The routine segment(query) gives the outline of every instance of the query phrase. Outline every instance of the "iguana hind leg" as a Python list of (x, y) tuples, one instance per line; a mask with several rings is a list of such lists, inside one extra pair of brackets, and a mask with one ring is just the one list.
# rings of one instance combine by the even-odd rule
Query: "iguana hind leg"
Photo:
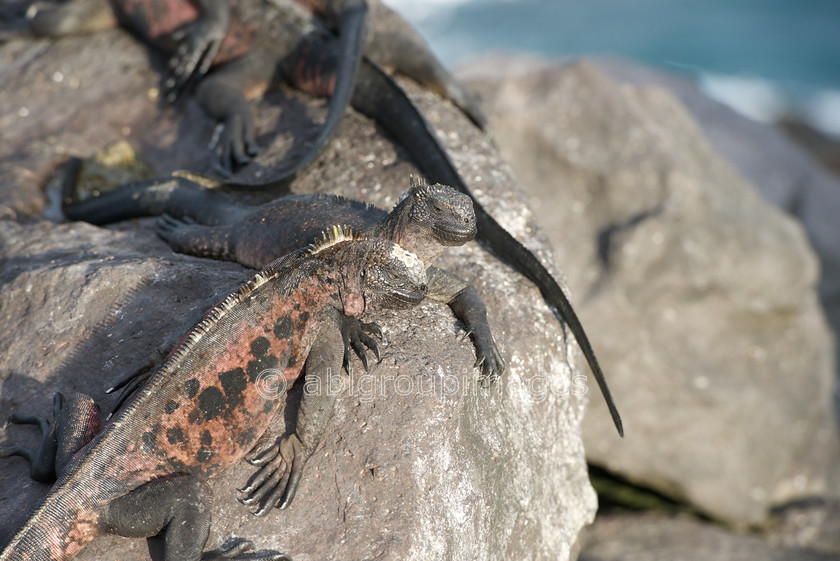
[(42, 439), (37, 451), (19, 446), (0, 447), (0, 457), (16, 455), (24, 457), (31, 462), (31, 478), (40, 482), (52, 482), (61, 474), (75, 453), (87, 444), (101, 429), (101, 422), (98, 407), (89, 396), (77, 393), (73, 394), (67, 399), (60, 393), (55, 393), (53, 404), (54, 423), (50, 424), (42, 416), (13, 414), (8, 421), (17, 424), (38, 424), (42, 432)]
[(400, 14), (386, 6), (381, 2), (372, 2), (371, 7), (374, 32), (365, 52), (368, 58), (377, 64), (409, 77), (454, 103), (476, 126), (482, 129), (486, 128), (487, 120), (476, 96), (467, 90), (441, 63), (431, 51), (427, 43)]
[(185, 475), (154, 480), (111, 502), (100, 516), (98, 524), (100, 532), (129, 537), (148, 537), (164, 532), (164, 561), (202, 560), (219, 559), (273, 561), (292, 561), (287, 555), (271, 550), (255, 551), (251, 541), (234, 538), (229, 540), (219, 549), (202, 553), (208, 537), (211, 520), (212, 495), (208, 485), (194, 477)]
[(139, 217), (166, 214), (181, 218), (187, 217), (202, 224), (215, 225), (238, 222), (250, 211), (230, 195), (215, 189), (221, 183), (211, 178), (179, 170), (166, 177), (137, 180), (122, 185), (115, 189), (79, 200), (77, 190), (78, 177), (85, 162), (77, 158), (70, 158), (59, 172), (62, 176), (62, 212), (69, 220), (79, 220), (98, 225)]

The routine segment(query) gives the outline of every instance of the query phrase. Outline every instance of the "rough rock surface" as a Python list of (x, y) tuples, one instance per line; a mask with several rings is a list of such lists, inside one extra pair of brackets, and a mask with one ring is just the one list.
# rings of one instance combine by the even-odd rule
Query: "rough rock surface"
[(493, 60), (474, 63), (464, 75), (483, 97), (493, 122), (499, 147), (532, 197), (537, 218), (543, 221), (577, 295), (581, 315), (625, 419), (627, 438), (617, 444), (605, 438), (610, 429), (601, 403), (595, 400), (583, 426), (588, 459), (630, 480), (691, 503), (712, 516), (742, 525), (763, 521), (771, 506), (799, 497), (836, 491), (838, 442), (831, 396), (835, 386), (832, 342), (816, 294), (818, 263), (799, 224), (771, 206), (709, 146), (695, 122), (674, 97), (662, 89), (617, 83), (590, 62), (534, 69), (521, 62)]
[[(292, 508), (257, 519), (233, 498), (253, 468), (241, 464), (213, 482), (215, 509), (210, 546), (231, 535), (254, 538), (257, 546), (284, 549), (296, 559), (570, 559), (580, 531), (595, 516), (595, 496), (586, 474), (580, 424), (587, 398), (570, 391), (580, 363), (534, 286), (475, 244), (449, 252), (439, 263), (474, 282), (484, 299), (510, 369), (490, 392), (478, 388), (472, 345), (447, 308), (430, 302), (413, 311), (379, 317), (388, 341), (382, 361), (365, 376), (357, 360), (351, 387), (340, 398), (327, 437), (310, 461)], [(158, 81), (143, 53), (117, 31), (90, 38), (0, 46), (0, 59), (18, 70), (2, 69), (4, 107), (13, 108), (12, 119), (1, 128), (13, 142), (0, 143), (4, 168), (1, 191), (12, 196), (5, 213), (22, 219), (0, 221), (0, 417), (17, 410), (49, 416), (52, 392), (88, 391), (108, 410), (115, 400), (102, 390), (148, 356), (168, 329), (179, 324), (194, 304), (221, 288), (233, 286), (248, 273), (239, 266), (174, 254), (153, 235), (153, 220), (137, 220), (106, 229), (83, 224), (54, 224), (37, 214), (47, 203), (40, 184), (61, 151), (87, 156), (107, 142), (124, 137), (161, 172), (205, 158), (206, 136), (213, 126), (189, 103), (166, 115), (146, 98)], [(359, 198), (388, 208), (396, 202), (415, 169), (373, 123), (351, 112), (340, 126), (337, 138), (293, 188), (300, 192), (328, 191)], [(550, 252), (535, 237), (529, 214), (508, 170), (490, 144), (453, 108), (407, 84), (440, 132), (470, 184), (481, 190), (482, 204), (550, 263)], [(48, 488), (30, 481), (25, 460), (3, 459), (0, 483), (0, 544), (4, 541)], [(295, 117), (302, 105), (316, 111), (324, 105), (284, 91), (257, 103), (261, 145), (282, 151), (290, 142), (270, 140), (280, 114)], [(77, 559), (138, 560), (159, 554), (159, 540), (100, 538)], [(36, 442), (37, 429), (9, 425), (2, 436), (3, 442)], [(79, 89), (41, 89), (57, 69)], [(112, 56), (128, 80), (115, 89), (107, 62)], [(276, 136), (314, 134), (310, 129), (284, 125)], [(63, 112), (73, 116), (73, 127), (53, 122)], [(281, 415), (272, 429), (280, 434), (287, 428)], [(27, 106), (28, 115), (17, 120), (17, 108)], [(36, 138), (62, 150), (35, 146)]]
[(687, 517), (669, 517), (657, 514), (632, 514), (611, 515), (602, 517), (586, 532), (583, 551), (578, 561), (653, 561), (668, 560), (691, 561), (721, 560), (732, 561), (828, 561), (837, 559), (836, 555), (818, 552), (805, 548), (773, 546), (755, 536), (732, 533), (712, 524)]
[[(667, 89), (680, 100), (697, 121), (710, 144), (752, 184), (766, 200), (795, 216), (801, 221), (820, 260), (821, 270), (819, 289), (820, 298), (836, 340), (840, 334), (840, 246), (837, 242), (840, 238), (840, 179), (815, 161), (812, 157), (775, 127), (753, 121), (704, 95), (690, 82), (642, 65), (621, 61), (599, 61), (599, 66), (621, 82), (659, 86)], [(836, 345), (836, 364), (840, 366), (840, 346)]]

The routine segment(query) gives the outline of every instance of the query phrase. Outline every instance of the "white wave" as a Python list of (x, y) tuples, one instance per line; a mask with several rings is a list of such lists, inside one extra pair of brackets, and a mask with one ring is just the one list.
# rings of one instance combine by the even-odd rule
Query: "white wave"
[(821, 90), (810, 96), (810, 100), (805, 107), (803, 111), (803, 119), (811, 126), (827, 134), (840, 138), (840, 91), (834, 90)]
[(790, 105), (784, 94), (770, 81), (755, 76), (737, 76), (702, 73), (699, 80), (699, 87), (710, 97), (729, 106), (740, 113), (755, 120), (771, 123), (775, 122), (790, 112)]
[(786, 117), (791, 117), (802, 121), (822, 133), (840, 138), (840, 90), (818, 89), (801, 84), (784, 86), (760, 77), (750, 76), (732, 76), (707, 73), (701, 73), (697, 83), (705, 94), (751, 119), (772, 124)]

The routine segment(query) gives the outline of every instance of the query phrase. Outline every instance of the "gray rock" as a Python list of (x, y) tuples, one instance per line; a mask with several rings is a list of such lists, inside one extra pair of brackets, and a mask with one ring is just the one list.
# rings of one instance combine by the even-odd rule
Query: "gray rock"
[(834, 387), (833, 344), (816, 295), (818, 264), (800, 225), (771, 206), (709, 146), (697, 124), (673, 96), (660, 88), (620, 84), (590, 63), (553, 66), (494, 59), (473, 64), (464, 75), (482, 95), (494, 124), (499, 147), (530, 194), (536, 218), (543, 221), (579, 299), (578, 309), (624, 416), (627, 438), (618, 444), (612, 440), (604, 406), (596, 399), (583, 427), (589, 460), (631, 480), (693, 504), (712, 516), (738, 524), (754, 524), (765, 518), (771, 506), (798, 497), (837, 491), (838, 443), (831, 398)]
[[(598, 65), (619, 81), (634, 84), (659, 86), (667, 89), (680, 100), (697, 121), (709, 143), (754, 186), (765, 199), (795, 216), (801, 221), (820, 260), (821, 270), (819, 285), (819, 295), (836, 340), (840, 332), (840, 225), (837, 219), (840, 214), (840, 180), (775, 127), (751, 120), (702, 94), (692, 83), (645, 66), (624, 61), (599, 61)], [(840, 365), (840, 346), (836, 346), (835, 362)]]
[[(430, 302), (413, 311), (379, 317), (387, 339), (383, 360), (365, 376), (357, 360), (351, 387), (341, 396), (326, 439), (309, 463), (293, 507), (256, 519), (233, 497), (253, 469), (246, 465), (234, 467), (212, 483), (216, 502), (210, 546), (231, 535), (253, 538), (258, 546), (284, 549), (297, 559), (570, 559), (581, 528), (595, 517), (595, 496), (586, 474), (580, 423), (588, 397), (571, 391), (580, 363), (576, 353), (568, 353), (562, 330), (534, 287), (475, 244), (450, 252), (440, 263), (474, 283), (484, 298), (510, 370), (490, 392), (478, 388), (472, 345), (447, 308)], [(20, 187), (29, 202), (13, 207), (17, 216), (29, 213), (25, 222), (0, 221), (0, 417), (19, 410), (48, 416), (53, 392), (90, 392), (108, 411), (115, 400), (102, 390), (142, 361), (196, 303), (245, 277), (240, 266), (174, 254), (154, 236), (152, 220), (132, 221), (106, 230), (83, 224), (53, 224), (33, 213), (47, 204), (37, 179), (42, 173), (17, 177), (3, 184), (8, 193)], [(351, 112), (340, 126), (336, 139), (294, 186), (298, 192), (335, 191), (389, 208), (396, 202), (414, 168), (373, 123)], [(492, 146), (453, 108), (407, 84), (439, 130), (471, 185), (481, 188), (482, 203), (550, 263), (550, 252), (534, 236), (520, 192)], [(50, 69), (57, 59), (78, 70), (103, 54), (69, 48), (82, 40), (71, 39), (40, 50), (15, 44), (0, 47), (25, 72), (5, 89), (3, 101), (13, 107), (35, 94), (43, 76), (25, 69)], [(308, 121), (294, 118), (302, 106), (317, 112), (324, 105), (301, 96), (272, 95), (254, 104), (267, 159), (288, 148), (292, 138), (312, 133)], [(0, 475), (0, 544), (4, 541), (48, 488), (30, 481), (25, 460), (4, 458)], [(138, 137), (127, 135), (146, 160), (165, 172), (173, 157), (159, 148), (172, 139), (172, 151), (200, 160), (206, 143), (198, 134)], [(109, 537), (96, 540), (77, 559), (148, 559), (160, 542)], [(62, 136), (69, 152), (86, 155), (122, 134), (96, 128), (95, 140)], [(49, 104), (78, 109), (77, 122), (93, 124), (101, 114), (87, 105), (75, 106), (78, 91), (51, 92)], [(154, 77), (143, 57), (127, 56), (121, 39), (106, 51), (123, 62), (122, 74)], [(41, 156), (18, 136), (27, 164), (46, 175), (56, 154), (47, 151)], [(2, 441), (33, 444), (38, 438), (33, 427), (8, 426)], [(147, 114), (127, 113), (116, 129), (152, 130)], [(177, 134), (184, 115), (176, 112), (156, 125)], [(50, 128), (37, 110), (29, 112), (31, 132)], [(103, 84), (92, 80), (83, 99), (101, 99)], [(145, 89), (123, 91), (125, 98), (144, 104)], [(211, 127), (187, 106), (192, 128)], [(280, 115), (292, 115), (292, 126), (277, 129)], [(285, 432), (283, 415), (272, 430)], [(295, 389), (288, 402), (294, 407)]]
[(768, 534), (771, 542), (780, 546), (806, 548), (822, 552), (831, 553), (836, 557), (840, 556), (840, 500), (833, 498), (811, 498), (787, 504), (775, 511)]
[(740, 534), (688, 517), (671, 517), (649, 513), (644, 515), (632, 514), (617, 514), (599, 518), (593, 526), (587, 530), (579, 561), (704, 561), (712, 559), (724, 559), (728, 561), (826, 561), (835, 560), (837, 556), (797, 547), (777, 547), (757, 536)]

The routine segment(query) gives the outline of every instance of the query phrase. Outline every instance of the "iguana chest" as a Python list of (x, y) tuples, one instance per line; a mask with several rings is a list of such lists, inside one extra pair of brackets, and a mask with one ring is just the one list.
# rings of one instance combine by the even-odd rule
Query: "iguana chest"
[[(174, 31), (197, 20), (202, 15), (198, 7), (192, 0), (110, 0), (119, 21), (155, 47), (168, 52), (177, 47), (170, 37)], [(252, 43), (252, 25), (243, 23), (233, 16), (227, 34), (218, 54), (214, 59), (214, 65), (243, 56), (249, 49)]]

